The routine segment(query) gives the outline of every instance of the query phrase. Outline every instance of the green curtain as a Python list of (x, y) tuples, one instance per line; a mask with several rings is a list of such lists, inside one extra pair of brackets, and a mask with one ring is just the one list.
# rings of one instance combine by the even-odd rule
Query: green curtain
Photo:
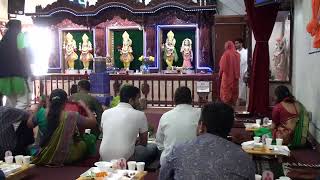
[[(193, 27), (192, 29), (188, 28), (186, 29), (164, 29), (162, 32), (162, 43), (160, 44), (165, 44), (167, 37), (167, 33), (171, 30), (174, 34), (174, 38), (176, 39), (176, 43), (175, 47), (178, 55), (178, 61), (173, 63), (173, 66), (176, 66), (181, 67), (183, 64), (183, 59), (182, 54), (180, 51), (181, 46), (184, 39), (188, 38), (192, 40), (193, 59), (192, 65), (195, 67), (195, 60), (196, 56), (195, 49), (195, 30)], [(166, 69), (168, 67), (164, 59), (163, 61), (163, 57), (161, 54), (161, 58), (160, 60), (162, 63), (162, 69)]]
[[(75, 62), (75, 69), (83, 69), (83, 65), (81, 61), (80, 62), (80, 58), (81, 52), (79, 50), (79, 43), (83, 44), (82, 40), (82, 36), (86, 33), (89, 38), (89, 40), (92, 44), (92, 48), (94, 49), (93, 33), (89, 31), (83, 30), (74, 30), (72, 31), (65, 31), (64, 33), (64, 37), (69, 32), (73, 37), (76, 42), (77, 48), (78, 59)], [(89, 69), (93, 69), (93, 61), (91, 61), (90, 64)], [(94, 52), (92, 51), (92, 55), (93, 54)], [(67, 63), (65, 62), (64, 62), (65, 64)]]
[(117, 30), (113, 32), (114, 38), (114, 46), (113, 48), (114, 52), (113, 57), (114, 55), (114, 61), (115, 67), (122, 68), (123, 68), (123, 64), (120, 60), (120, 53), (118, 49), (119, 48), (121, 49), (123, 42), (122, 38), (122, 34), (126, 31), (129, 35), (131, 40), (132, 40), (132, 47), (134, 59), (131, 63), (130, 65), (130, 69), (133, 70), (140, 69), (141, 63), (138, 59), (142, 54), (143, 56), (143, 31), (140, 30)]

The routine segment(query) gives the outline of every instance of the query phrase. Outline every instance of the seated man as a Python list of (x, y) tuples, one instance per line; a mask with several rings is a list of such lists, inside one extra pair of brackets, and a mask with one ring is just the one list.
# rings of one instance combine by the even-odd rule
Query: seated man
[(102, 106), (101, 105), (98, 101), (97, 99), (90, 95), (89, 96), (90, 88), (90, 82), (87, 80), (82, 80), (78, 82), (78, 88), (79, 92), (72, 95), (70, 98), (71, 101), (77, 101), (81, 100), (85, 102), (85, 103), (89, 108), (90, 110), (96, 114), (97, 126), (92, 132), (94, 134), (98, 137), (100, 133), (100, 126), (101, 116), (103, 112)]
[[(21, 154), (24, 155), (26, 154), (28, 145), (32, 144), (34, 142), (33, 131), (33, 130), (28, 128), (27, 126), (27, 122), (30, 117), (31, 119), (31, 115), (25, 111), (10, 107), (2, 106), (0, 106), (0, 159), (3, 159), (6, 151), (10, 151), (15, 155)], [(18, 124), (16, 123), (20, 124), (18, 126), (14, 126), (14, 124)]]
[(250, 156), (243, 151), (240, 147), (226, 139), (233, 125), (234, 119), (234, 112), (231, 107), (223, 103), (217, 102), (219, 103), (212, 103), (204, 106), (202, 110), (197, 132), (198, 135), (196, 139), (181, 145), (174, 146), (162, 165), (161, 168), (159, 178), (160, 180), (175, 179), (191, 179), (195, 180), (212, 179), (241, 180), (255, 180), (255, 166)]
[[(148, 135), (148, 128), (147, 119), (144, 113), (135, 109), (135, 108), (139, 106), (140, 92), (138, 88), (131, 85), (126, 85), (121, 88), (120, 93), (120, 103), (116, 107), (106, 110), (102, 115), (101, 124), (103, 136), (100, 148), (100, 155), (103, 161), (109, 161), (113, 159), (125, 158), (127, 160), (143, 161), (147, 163), (150, 163), (156, 155), (157, 150), (156, 145), (147, 145)], [(136, 136), (139, 135), (139, 138)]]
[(159, 150), (163, 151), (160, 160), (161, 165), (164, 159), (166, 155), (168, 155), (173, 146), (178, 143), (183, 143), (196, 137), (196, 131), (201, 112), (199, 108), (195, 108), (191, 106), (192, 101), (191, 90), (187, 87), (180, 87), (175, 91), (175, 95), (174, 99), (176, 107), (170, 111), (162, 115), (159, 124), (156, 137), (156, 142)]

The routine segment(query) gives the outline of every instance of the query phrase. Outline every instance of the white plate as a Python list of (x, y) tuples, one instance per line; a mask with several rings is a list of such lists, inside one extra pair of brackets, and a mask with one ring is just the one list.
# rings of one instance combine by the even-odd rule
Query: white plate
[(104, 161), (101, 161), (94, 163), (95, 166), (101, 168), (112, 167), (112, 163), (110, 162)]

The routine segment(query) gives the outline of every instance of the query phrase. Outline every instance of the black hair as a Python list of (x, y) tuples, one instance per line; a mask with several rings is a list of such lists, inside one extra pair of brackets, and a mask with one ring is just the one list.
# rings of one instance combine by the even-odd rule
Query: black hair
[(210, 103), (205, 105), (202, 109), (201, 116), (199, 121), (203, 123), (206, 127), (207, 129), (207, 133), (209, 133), (225, 138), (228, 136), (230, 131), (233, 126), (234, 120), (234, 111), (232, 107), (222, 102), (213, 102), (215, 103)]
[(184, 86), (185, 87), (180, 87), (176, 89), (174, 99), (176, 105), (181, 104), (190, 104), (192, 103), (192, 99), (191, 92), (189, 88)]
[(244, 42), (242, 38), (238, 38), (234, 40), (234, 42), (237, 41), (240, 43), (244, 46)]
[(78, 91), (78, 85), (77, 84), (73, 84), (70, 89), (70, 93), (71, 95), (77, 93)]
[(140, 95), (140, 89), (132, 85), (124, 85), (120, 90), (120, 102), (129, 103), (130, 98), (131, 99), (134, 99)]
[(286, 86), (281, 85), (277, 87), (274, 92), (275, 92), (275, 94), (277, 98), (277, 103), (279, 103), (283, 101), (291, 103), (294, 103), (295, 101), (295, 97), (294, 97)]
[(49, 100), (49, 110), (47, 115), (47, 119), (48, 125), (47, 130), (44, 134), (44, 136), (40, 143), (41, 148), (42, 147), (46, 145), (50, 140), (52, 135), (58, 126), (60, 121), (60, 115), (63, 110), (64, 106), (67, 101), (67, 94), (64, 90), (60, 89), (56, 89), (52, 91)]
[(81, 80), (78, 82), (78, 86), (82, 89), (88, 91), (90, 91), (90, 86), (91, 88), (90, 82), (87, 80)]

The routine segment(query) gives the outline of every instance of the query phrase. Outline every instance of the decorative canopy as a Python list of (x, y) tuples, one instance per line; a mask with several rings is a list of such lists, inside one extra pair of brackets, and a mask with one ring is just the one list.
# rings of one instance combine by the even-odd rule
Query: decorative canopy
[[(208, 3), (204, 4), (196, 3), (191, 0), (177, 0), (173, 1), (161, 0), (153, 0), (147, 5), (136, 0), (117, 0), (116, 2), (113, 0), (100, 0), (94, 5), (84, 7), (80, 5), (74, 3), (68, 0), (59, 0), (43, 8), (44, 7), (39, 6), (36, 7), (36, 12), (25, 14), (29, 16), (33, 16), (36, 23), (42, 23), (49, 24), (56, 23), (54, 21), (58, 22), (66, 18), (70, 18), (79, 24), (83, 24), (91, 26), (97, 25), (107, 19), (111, 19), (115, 15), (133, 20), (137, 22), (145, 22), (148, 16), (156, 16), (160, 15), (164, 12), (173, 11), (175, 16), (180, 16), (179, 18), (183, 19), (186, 13), (196, 16), (200, 13), (208, 14), (213, 16), (216, 11), (216, 1), (204, 0)], [(86, 17), (84, 21), (82, 17)]]

